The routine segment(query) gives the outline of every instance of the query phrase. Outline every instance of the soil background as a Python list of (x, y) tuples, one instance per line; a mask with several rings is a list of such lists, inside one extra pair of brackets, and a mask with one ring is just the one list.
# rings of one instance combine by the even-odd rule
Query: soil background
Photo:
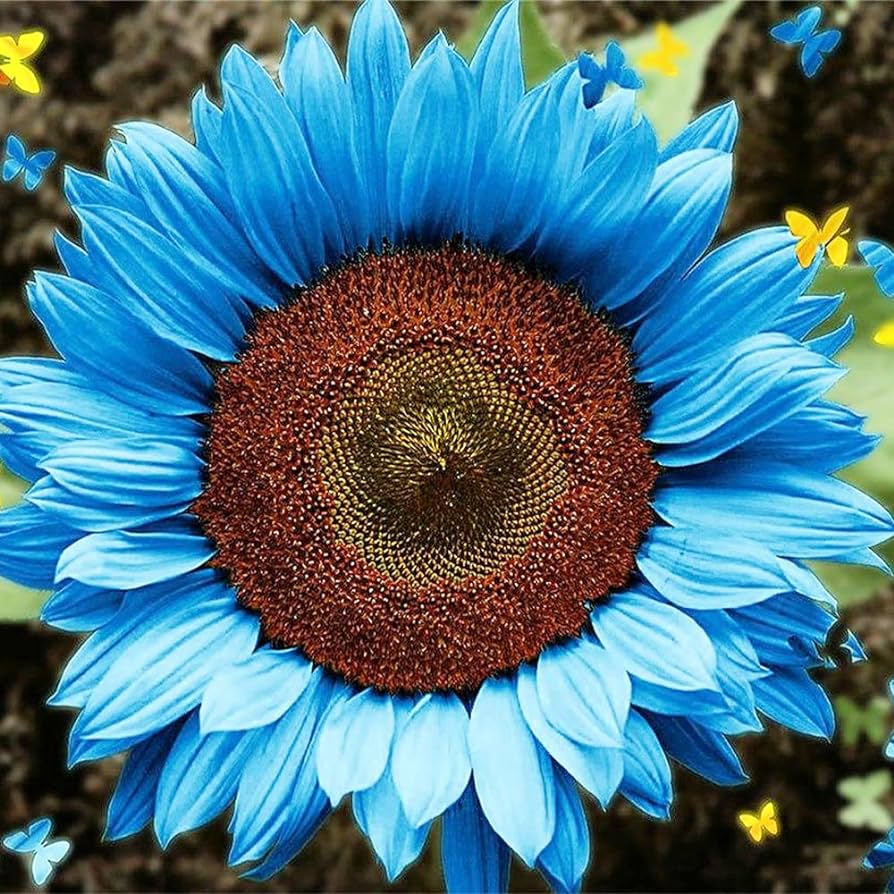
[[(767, 28), (800, 9), (800, 3), (745, 2), (714, 47), (699, 106), (705, 109), (732, 96), (743, 118), (736, 157), (736, 187), (724, 228), (729, 232), (780, 220), (783, 208), (797, 204), (818, 213), (843, 202), (851, 203), (854, 233), (894, 239), (892, 152), (894, 133), (894, 3), (825, 4), (827, 16), (849, 16), (844, 42), (815, 80), (805, 83), (789, 51), (768, 41)], [(672, 823), (655, 824), (625, 805), (591, 813), (595, 856), (584, 890), (649, 891), (873, 891), (882, 888), (882, 877), (860, 871), (859, 862), (876, 834), (839, 825), (837, 781), (884, 767), (877, 745), (862, 739), (852, 747), (797, 737), (773, 728), (765, 736), (740, 739), (740, 752), (753, 780), (739, 789), (718, 790), (680, 769)], [(354, 4), (345, 2), (231, 3), (133, 2), (0, 2), (0, 34), (41, 26), (49, 35), (38, 64), (46, 86), (39, 98), (0, 92), (0, 135), (16, 131), (32, 147), (53, 146), (64, 163), (97, 171), (115, 122), (152, 119), (189, 136), (188, 107), (195, 86), (204, 83), (216, 95), (218, 58), (236, 40), (275, 66), (288, 19), (320, 28), (342, 57)], [(148, 831), (115, 846), (101, 843), (105, 806), (119, 767), (114, 759), (66, 771), (64, 753), (70, 714), (41, 706), (76, 641), (34, 625), (0, 625), (0, 832), (19, 826), (42, 814), (54, 816), (57, 830), (74, 841), (73, 855), (52, 880), (52, 891), (376, 891), (386, 886), (375, 860), (344, 809), (334, 815), (300, 857), (280, 875), (262, 886), (244, 881), (226, 867), (226, 819), (179, 839), (163, 854)], [(34, 267), (57, 269), (51, 243), (54, 229), (77, 235), (61, 191), (61, 163), (33, 195), (0, 186), (0, 355), (48, 350), (23, 302), (23, 286)], [(539, 4), (550, 34), (565, 52), (601, 48), (601, 35), (635, 33), (661, 20), (673, 22), (702, 7), (694, 2), (591, 2), (544, 0)], [(886, 590), (846, 614), (874, 660), (828, 674), (829, 690), (861, 702), (882, 692), (894, 666), (894, 590)], [(474, 2), (397, 2), (415, 52), (440, 27), (455, 41), (472, 17)], [(783, 835), (760, 848), (750, 845), (734, 822), (738, 809), (752, 809), (767, 796), (779, 802)], [(397, 891), (441, 889), (436, 833), (429, 848), (395, 885)], [(0, 852), (0, 891), (26, 889), (24, 865)], [(512, 883), (514, 890), (545, 890), (539, 877), (515, 866)]]

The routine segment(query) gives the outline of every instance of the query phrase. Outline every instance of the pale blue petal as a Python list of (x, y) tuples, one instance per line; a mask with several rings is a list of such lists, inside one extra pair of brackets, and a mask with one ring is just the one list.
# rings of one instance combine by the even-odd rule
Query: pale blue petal
[(400, 733), (396, 736), (391, 761), (391, 775), (405, 815), (412, 826), (418, 827), (440, 815), (461, 796), (469, 781), (471, 768), (467, 739), (469, 715), (461, 700), (454, 693), (431, 693), (422, 697), (413, 709)]
[(132, 589), (172, 579), (200, 567), (216, 553), (213, 544), (202, 535), (194, 521), (185, 516), (178, 516), (131, 531), (111, 531), (90, 534), (74, 542), (61, 553), (56, 570), (55, 581), (59, 582), (71, 578), (94, 586), (115, 589)]
[(122, 591), (101, 589), (87, 586), (75, 581), (70, 581), (55, 591), (42, 607), (40, 616), (42, 621), (59, 629), (74, 632), (93, 630), (102, 626), (112, 618), (120, 608), (123, 597)]
[(77, 531), (32, 505), (25, 503), (0, 512), (0, 575), (28, 587), (47, 588), (53, 584), (60, 555), (80, 535)]
[(719, 691), (715, 677), (716, 657), (711, 641), (698, 624), (679, 610), (642, 594), (631, 591), (613, 595), (606, 603), (597, 605), (591, 614), (594, 629), (600, 640), (614, 657), (634, 678), (666, 688), (684, 691)]
[(614, 795), (621, 781), (624, 769), (622, 748), (605, 748), (589, 746), (569, 738), (551, 726), (544, 715), (540, 697), (538, 693), (534, 668), (528, 664), (519, 667), (517, 691), (525, 722), (541, 744), (553, 759), (565, 769), (606, 808)]
[(541, 707), (548, 723), (565, 736), (585, 745), (600, 747), (620, 747), (632, 693), (630, 680), (622, 665), (598, 643), (582, 636), (544, 650), (537, 661), (537, 689)]
[(668, 819), (673, 795), (673, 788), (670, 767), (662, 747), (652, 728), (639, 712), (631, 709), (625, 731), (624, 758), (624, 775), (619, 790), (626, 799), (648, 815), (658, 819)]
[(203, 692), (200, 712), (200, 722), (202, 733), (252, 729), (274, 723), (292, 706), (302, 693), (310, 678), (313, 664), (291, 649), (284, 650), (264, 648), (239, 661), (224, 667), (214, 675)]
[(532, 866), (553, 837), (555, 825), (555, 790), (552, 761), (531, 733), (520, 707), (513, 678), (503, 677), (487, 679), (476, 696), (469, 725), (469, 744), (476, 790), (484, 813), (493, 828), (527, 865)]
[(385, 770), (391, 748), (395, 725), (394, 709), (391, 696), (380, 694), (371, 689), (365, 689), (335, 708), (327, 717), (322, 727), (317, 754), (317, 767), (320, 785), (329, 797), (333, 806), (337, 805), (346, 793), (360, 791), (369, 788), (379, 780)]
[(539, 857), (536, 867), (545, 875), (554, 891), (565, 892), (575, 892), (579, 890), (590, 861), (590, 836), (585, 813), (573, 779), (560, 767), (555, 769), (556, 805), (556, 817), (555, 830), (552, 840)]

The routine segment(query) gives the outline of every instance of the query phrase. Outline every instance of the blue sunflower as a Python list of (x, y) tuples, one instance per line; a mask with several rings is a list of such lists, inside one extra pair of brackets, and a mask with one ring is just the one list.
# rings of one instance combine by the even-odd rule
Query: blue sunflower
[(662, 149), (627, 89), (587, 108), (576, 62), (525, 92), (515, 3), (500, 11), (469, 65), (439, 35), (412, 62), (399, 20), (385, 0), (366, 0), (353, 21), (345, 75), (319, 32), (291, 27), (276, 81), (238, 46), (221, 63), (222, 106), (197, 93), (193, 107), (194, 145), (153, 124), (128, 123), (108, 148), (105, 177), (68, 170), (65, 190), (80, 223), (82, 246), (57, 237), (65, 274), (38, 272), (28, 290), (32, 307), (62, 359), (10, 358), (0, 364), (1, 458), (32, 485), (23, 504), (0, 514), (0, 572), (30, 586), (54, 588), (42, 618), (66, 631), (93, 631), (68, 664), (49, 703), (80, 709), (70, 735), (70, 763), (128, 753), (107, 817), (110, 839), (131, 835), (151, 822), (162, 846), (232, 806), (230, 862), (261, 880), (283, 868), (345, 796), (391, 880), (418, 857), (437, 818), (448, 890), (503, 890), (512, 852), (561, 890), (579, 887), (591, 853), (582, 792), (606, 807), (618, 794), (652, 817), (667, 819), (672, 801), (671, 758), (722, 786), (746, 780), (729, 738), (773, 720), (807, 735), (829, 737), (834, 719), (827, 696), (809, 675), (834, 618), (834, 602), (806, 565), (811, 560), (880, 565), (872, 548), (893, 533), (890, 515), (834, 474), (874, 449), (862, 418), (822, 396), (845, 371), (832, 360), (853, 325), (804, 341), (842, 298), (804, 295), (821, 262), (802, 270), (786, 228), (758, 229), (710, 250), (730, 194), (737, 115), (732, 103), (705, 113)]

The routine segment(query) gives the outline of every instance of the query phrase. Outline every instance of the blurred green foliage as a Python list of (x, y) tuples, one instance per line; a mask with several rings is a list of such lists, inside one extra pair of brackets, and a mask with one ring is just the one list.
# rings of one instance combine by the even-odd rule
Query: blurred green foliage
[(838, 817), (841, 824), (851, 828), (866, 828), (876, 832), (887, 832), (894, 823), (890, 810), (879, 800), (890, 791), (892, 778), (890, 769), (883, 769), (864, 776), (854, 776), (840, 780), (837, 786), (838, 794), (849, 803), (839, 811)]
[(863, 707), (847, 696), (839, 696), (834, 699), (835, 712), (838, 719), (838, 734), (842, 743), (849, 748), (855, 746), (864, 735), (871, 744), (880, 745), (886, 740), (890, 724), (891, 703), (886, 697), (874, 696)]
[[(811, 290), (815, 294), (833, 295), (844, 291), (846, 296), (841, 308), (831, 322), (831, 326), (840, 325), (849, 314), (854, 316), (857, 331), (852, 341), (835, 359), (850, 370), (830, 393), (830, 397), (867, 416), (866, 431), (884, 435), (882, 442), (870, 456), (842, 473), (842, 477), (873, 496), (890, 509), (894, 507), (894, 406), (891, 387), (894, 368), (894, 351), (874, 343), (873, 334), (881, 324), (894, 316), (894, 305), (880, 293), (869, 268), (851, 266), (840, 269), (828, 268), (821, 273)], [(819, 562), (816, 567), (826, 584), (844, 605), (867, 598), (884, 583), (885, 576), (877, 570), (855, 566), (827, 565)], [(878, 551), (889, 563), (894, 561), (894, 540)]]

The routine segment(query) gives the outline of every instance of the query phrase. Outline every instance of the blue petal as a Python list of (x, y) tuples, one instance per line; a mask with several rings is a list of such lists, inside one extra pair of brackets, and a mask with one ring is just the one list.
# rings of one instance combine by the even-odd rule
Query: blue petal
[(469, 221), (470, 235), (484, 243), (506, 253), (518, 247), (539, 230), (543, 211), (551, 199), (544, 185), (551, 182), (554, 159), (559, 149), (558, 128), (547, 126), (547, 113), (552, 103), (551, 95), (554, 84), (551, 80), (525, 95), (507, 124), (497, 135), (487, 154), (487, 163), (475, 188), (474, 202)]
[[(686, 152), (658, 166), (651, 193), (633, 227), (634, 233), (619, 237), (613, 253), (607, 257), (593, 275), (589, 290), (596, 296), (598, 305), (613, 309), (631, 301), (651, 283), (669, 271), (684, 270), (699, 256), (714, 236), (726, 205), (731, 185), (731, 157), (715, 150), (699, 149)], [(642, 245), (642, 234), (651, 234), (648, 250)]]
[(407, 40), (398, 17), (387, 0), (365, 0), (355, 15), (350, 34), (347, 53), (347, 81), (354, 111), (354, 129), (363, 179), (368, 184), (372, 229), (376, 234), (390, 231), (387, 217), (386, 188), (386, 147), (393, 114), (410, 70), (410, 58)]
[(200, 722), (202, 733), (252, 729), (274, 723), (292, 706), (302, 693), (311, 676), (312, 664), (293, 650), (264, 648), (239, 661), (222, 668), (209, 682), (203, 693), (200, 714)]
[(89, 587), (75, 581), (71, 581), (58, 589), (43, 605), (40, 617), (43, 622), (63, 630), (75, 632), (91, 630), (101, 627), (115, 615), (120, 608), (123, 596), (122, 591), (100, 589)]
[(391, 696), (366, 688), (335, 708), (327, 717), (322, 727), (317, 755), (317, 767), (320, 785), (335, 807), (346, 793), (365, 790), (376, 783), (384, 772), (390, 752), (395, 725), (394, 709)]
[(600, 747), (620, 747), (632, 693), (630, 680), (620, 663), (601, 646), (590, 638), (578, 637), (562, 645), (552, 646), (541, 653), (537, 663), (537, 689), (541, 707), (548, 723), (564, 736), (586, 745)]
[[(592, 130), (585, 160), (585, 166), (599, 155), (615, 140), (634, 125), (635, 102), (636, 90), (618, 90), (610, 97), (599, 103), (590, 113)], [(656, 164), (657, 162), (657, 145), (656, 147)]]
[(185, 140), (157, 125), (144, 122), (135, 122), (117, 126), (126, 137), (127, 143), (113, 143), (110, 152), (122, 163), (126, 163), (132, 192), (141, 197), (148, 207), (159, 230), (176, 241), (188, 234), (189, 243), (194, 252), (191, 263), (199, 265), (218, 280), (220, 291), (236, 293), (253, 305), (271, 307), (282, 298), (281, 286), (248, 244), (244, 235), (232, 221), (238, 220), (237, 210), (227, 190), (224, 175), (213, 162)]
[(487, 679), (476, 695), (469, 726), (469, 745), (476, 789), (485, 815), (493, 828), (527, 865), (532, 866), (553, 837), (555, 825), (555, 790), (551, 760), (532, 734), (524, 717), (516, 694), (514, 680), (507, 677)]
[(197, 712), (193, 712), (186, 721), (171, 748), (160, 775), (156, 793), (154, 828), (158, 839), (164, 849), (177, 834), (205, 824), (219, 814), (235, 797), (239, 779), (244, 762), (253, 745), (253, 733), (214, 733), (202, 736)]
[[(718, 459), (701, 467), (666, 471), (653, 499), (653, 506), (660, 516), (673, 525), (698, 525), (732, 533), (764, 544), (778, 554), (799, 558), (832, 558), (838, 554), (878, 544), (894, 533), (894, 522), (886, 510), (873, 500), (846, 483), (794, 465), (767, 459), (759, 466), (737, 459)], [(804, 518), (811, 519), (811, 525), (804, 525)]]
[(402, 810), (401, 803), (390, 774), (386, 772), (372, 787), (356, 792), (353, 797), (353, 811), (358, 824), (373, 846), (384, 867), (389, 883), (394, 881), (407, 866), (417, 859), (423, 848), (431, 826), (430, 822), (417, 827), (410, 823)]
[(519, 25), (519, 0), (511, 0), (497, 12), (475, 51), (470, 64), (470, 68), (479, 94), (480, 110), (479, 142), (481, 151), (485, 152), (497, 133), (506, 126), (525, 92)]
[(894, 250), (888, 245), (877, 240), (862, 240), (856, 245), (867, 266), (875, 268), (874, 273), (879, 290), (888, 297), (894, 296)]
[(425, 242), (438, 242), (464, 229), (467, 215), (469, 186), (477, 135), (478, 117), (475, 84), (464, 60), (437, 38), (433, 50), (412, 69), (395, 108), (387, 142), (387, 182), (390, 216), (399, 226), (399, 236)]
[(122, 527), (134, 527), (167, 518), (186, 510), (203, 489), (201, 474), (203, 464), (194, 451), (174, 444), (134, 437), (127, 439), (103, 440), (82, 439), (57, 447), (38, 464), (47, 474), (25, 494), (26, 499), (70, 525), (88, 531), (110, 531)]
[(598, 156), (590, 162), (573, 184), (564, 189), (563, 199), (550, 209), (537, 236), (536, 252), (564, 279), (569, 279), (599, 263), (602, 256), (611, 252), (621, 231), (639, 212), (646, 197), (655, 172), (657, 146), (654, 131), (643, 118), (639, 124), (615, 140)]
[(736, 449), (735, 455), (753, 462), (771, 455), (776, 460), (791, 463), (825, 473), (833, 473), (858, 461), (871, 453), (881, 440), (879, 435), (864, 434), (861, 430), (865, 418), (846, 408), (825, 401), (819, 400), (753, 437)]
[(735, 102), (729, 101), (704, 113), (689, 124), (677, 135), (666, 144), (661, 153), (660, 160), (663, 162), (686, 151), (699, 148), (716, 149), (725, 152), (732, 152), (737, 136), (739, 123), (738, 114)]
[(853, 316), (848, 316), (843, 324), (828, 334), (807, 341), (806, 346), (817, 353), (829, 358), (833, 357), (850, 342), (856, 330)]
[(130, 531), (112, 531), (90, 534), (74, 542), (61, 553), (56, 571), (56, 583), (71, 578), (86, 584), (113, 589), (131, 589), (172, 579), (199, 567), (215, 554), (215, 548), (199, 531), (196, 525), (184, 515)]
[(474, 786), (471, 781), (461, 798), (446, 811), (441, 821), (441, 857), (446, 888), (449, 894), (467, 894), (474, 891), (483, 894), (505, 894), (508, 888), (511, 853), (501, 838), (495, 833), (482, 812)]
[(83, 736), (101, 739), (142, 735), (159, 729), (200, 704), (203, 691), (218, 669), (251, 653), (257, 643), (259, 620), (236, 605), (231, 591), (213, 578), (187, 596), (162, 604), (108, 656), (102, 678), (91, 693), (84, 708)]
[(417, 703), (395, 741), (391, 762), (391, 774), (406, 817), (412, 826), (418, 827), (438, 816), (459, 798), (466, 788), (471, 774), (471, 767), (467, 739), (469, 717), (466, 708), (456, 695), (451, 693), (432, 693), (425, 696)]
[(794, 251), (795, 240), (785, 227), (757, 229), (724, 244), (706, 256), (674, 287), (656, 301), (634, 336), (634, 349), (640, 368), (638, 379), (661, 382), (677, 378), (713, 358), (723, 358), (734, 344), (771, 326), (794, 302), (815, 276), (819, 261), (806, 270), (800, 267)]
[(222, 110), (208, 98), (205, 88), (201, 87), (193, 96), (191, 108), (191, 116), (192, 124), (195, 135), (196, 147), (211, 160), (218, 161), (218, 156), (222, 123)]
[(776, 594), (796, 589), (802, 578), (800, 570), (791, 562), (781, 558), (761, 544), (738, 537), (723, 536), (709, 528), (666, 527), (656, 526), (651, 529), (637, 555), (637, 565), (650, 584), (669, 601), (684, 608), (701, 609), (726, 609), (760, 602)]
[(0, 433), (0, 463), (11, 473), (27, 482), (32, 482), (42, 474), (36, 465), (52, 448), (56, 442), (50, 435), (35, 433), (21, 432), (16, 434), (8, 433)]
[(841, 304), (845, 296), (843, 292), (833, 296), (806, 295), (799, 298), (765, 328), (789, 335), (794, 338), (801, 340), (836, 311)]
[(60, 555), (78, 536), (78, 532), (31, 504), (26, 503), (0, 512), (0, 575), (28, 587), (47, 588), (53, 584)]
[(714, 676), (716, 657), (710, 640), (701, 628), (680, 610), (639, 593), (628, 592), (613, 595), (608, 602), (596, 606), (591, 615), (594, 630), (605, 647), (633, 677), (669, 689), (685, 691), (719, 690)]
[(175, 723), (134, 746), (130, 752), (121, 771), (117, 785), (108, 806), (108, 816), (104, 839), (118, 840), (137, 833), (145, 827), (152, 817), (160, 773), (181, 725)]
[(222, 80), (225, 99), (221, 139), (223, 167), (231, 194), (240, 210), (241, 224), (265, 263), (286, 283), (295, 285), (307, 282), (323, 264), (338, 260), (344, 248), (344, 238), (331, 199), (316, 174), (306, 141), (285, 100), (261, 65), (241, 48), (233, 46), (222, 63)]
[(43, 325), (52, 343), (73, 370), (81, 372), (114, 396), (147, 410), (165, 415), (184, 415), (207, 412), (212, 386), (212, 375), (197, 357), (156, 334), (141, 318), (96, 289), (74, 280), (54, 274), (38, 273), (29, 294), (32, 309)]
[(773, 674), (755, 681), (753, 685), (757, 708), (772, 719), (800, 733), (830, 740), (835, 730), (835, 718), (832, 706), (822, 687), (815, 683), (806, 671), (800, 668), (787, 667), (783, 668), (772, 668)]
[(239, 782), (231, 826), (233, 838), (229, 859), (231, 865), (267, 856), (264, 862), (246, 875), (257, 879), (268, 877), (294, 857), (330, 810), (329, 800), (318, 784), (315, 759), (316, 739), (325, 713), (346, 696), (346, 691), (318, 667), (295, 702), (277, 722), (257, 733), (245, 762)]
[(659, 452), (658, 461), (665, 466), (677, 466), (704, 462), (730, 450), (817, 399), (845, 374), (845, 370), (823, 357), (808, 350), (787, 336), (773, 333), (753, 336), (738, 343), (713, 371), (699, 370), (660, 396), (652, 405), (652, 420), (645, 437), (654, 442), (669, 445)]
[(678, 762), (717, 785), (736, 785), (749, 781), (734, 751), (724, 736), (684, 717), (673, 717), (651, 714), (646, 717), (666, 752)]
[(139, 313), (157, 334), (185, 348), (196, 351), (216, 360), (232, 360), (241, 345), (248, 313), (239, 296), (224, 289), (219, 278), (193, 263), (180, 247), (134, 215), (116, 208), (96, 205), (83, 205), (75, 209), (82, 224), (83, 241), (91, 260), (103, 274), (100, 280), (90, 283), (113, 297), (124, 293), (127, 308)]
[(279, 73), (286, 101), (304, 133), (314, 165), (324, 187), (331, 197), (346, 235), (348, 250), (365, 245), (369, 236), (369, 212), (365, 190), (359, 175), (357, 153), (355, 148), (350, 94), (336, 58), (328, 44), (315, 27), (311, 27), (301, 39), (291, 41), (285, 52)]
[(0, 423), (16, 433), (23, 432), (43, 435), (55, 445), (70, 441), (73, 437), (106, 436), (111, 432), (127, 435), (138, 434), (166, 439), (193, 438), (202, 433), (204, 427), (194, 419), (183, 417), (162, 417), (145, 413), (108, 395), (92, 390), (86, 381), (75, 384), (66, 381), (50, 382), (37, 381), (32, 384), (24, 384), (4, 389), (0, 401)]
[(579, 890), (590, 861), (590, 837), (585, 813), (573, 779), (559, 766), (555, 771), (556, 803), (556, 828), (552, 839), (538, 859), (537, 867), (548, 879), (554, 891), (575, 892)]
[(517, 691), (525, 722), (541, 744), (553, 759), (571, 774), (584, 788), (595, 796), (604, 807), (608, 806), (622, 779), (624, 766), (622, 748), (593, 747), (573, 740), (551, 726), (543, 713), (543, 707), (537, 689), (534, 667), (523, 664), (519, 669)]
[(639, 712), (631, 709), (625, 731), (624, 758), (624, 776), (619, 789), (625, 798), (648, 815), (660, 819), (668, 819), (673, 795), (673, 788), (670, 767), (662, 747), (652, 728)]

